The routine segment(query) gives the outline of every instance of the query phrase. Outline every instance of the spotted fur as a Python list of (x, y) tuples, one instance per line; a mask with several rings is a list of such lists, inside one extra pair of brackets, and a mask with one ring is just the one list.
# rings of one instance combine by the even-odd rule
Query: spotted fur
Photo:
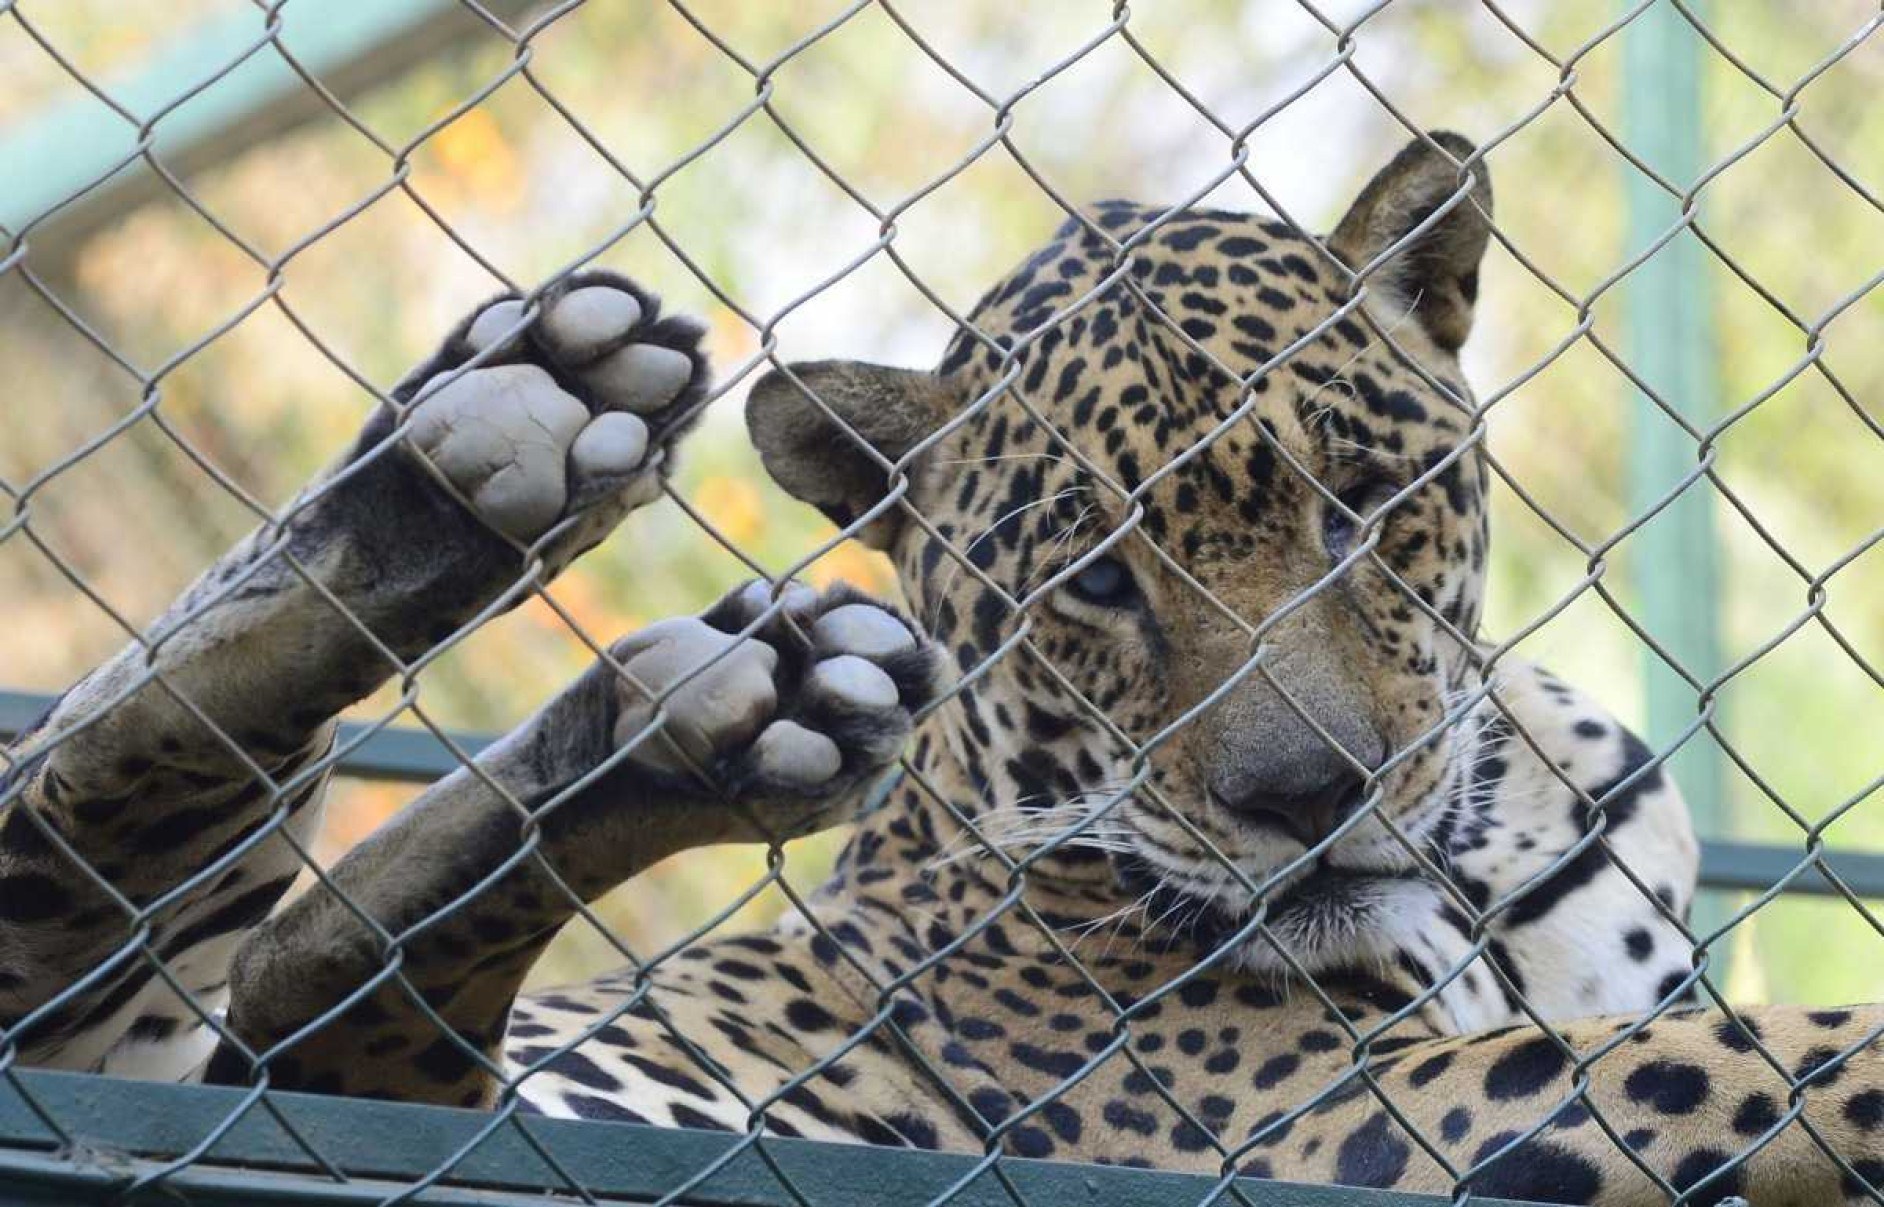
[[(356, 994), (388, 961), (354, 916), (314, 893), (251, 931), (234, 965), (233, 1032), (211, 1074), (286, 1086), (425, 1101), (491, 1102), (505, 1087), (544, 1114), (941, 1148), (1573, 1203), (1875, 1202), (1884, 1171), (1884, 1009), (1759, 1008), (1732, 1016), (1694, 1006), (1683, 918), (1695, 884), (1695, 846), (1683, 805), (1650, 752), (1584, 694), (1477, 638), (1486, 547), (1481, 427), (1455, 356), (1470, 326), (1492, 198), (1462, 139), (1418, 140), (1380, 173), (1327, 240), (1239, 214), (1105, 204), (1067, 227), (986, 296), (933, 373), (825, 361), (769, 377), (753, 390), (748, 422), (770, 473), (895, 559), (915, 621), (938, 646), (896, 628), (874, 664), (895, 685), (872, 713), (812, 690), (831, 648), (779, 628), (794, 606), (808, 622), (858, 601), (736, 597), (703, 620), (741, 658), (745, 633), (784, 653), (744, 696), (837, 736), (845, 767), (824, 792), (785, 791), (730, 737), (709, 794), (624, 750), (614, 676), (593, 671), (484, 763), (483, 776), (452, 776), (335, 871), (399, 942), (403, 982)], [(552, 892), (551, 870), (587, 898), (680, 846), (840, 821), (918, 715), (901, 778), (856, 827), (830, 883), (769, 933), (704, 939), (657, 965), (518, 999), (520, 976), (574, 904)], [(37, 762), (0, 835), (15, 860), (47, 815), (108, 861), (126, 835), (90, 826), (76, 776), (120, 767), (130, 736), (96, 720), (86, 758), (52, 780)], [(0, 937), (92, 935), (90, 952), (44, 970), (17, 956), (14, 1019), (111, 949), (109, 934), (5, 895)], [(490, 788), (537, 802), (601, 766), (567, 829), (542, 819), (543, 868), (513, 861), (523, 832)], [(93, 1003), (35, 1055), (55, 1062), (122, 1016)], [(242, 698), (257, 687), (205, 646), (190, 686)], [(286, 747), (255, 743), (279, 780), (323, 745), (313, 716)], [(951, 663), (957, 687), (937, 697), (934, 647)], [(203, 867), (218, 838), (180, 842)]]

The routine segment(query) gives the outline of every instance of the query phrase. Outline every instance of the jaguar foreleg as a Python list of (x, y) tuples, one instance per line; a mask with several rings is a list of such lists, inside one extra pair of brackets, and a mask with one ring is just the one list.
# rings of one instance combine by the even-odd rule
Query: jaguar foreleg
[(654, 298), (615, 276), (588, 273), (546, 291), (533, 306), (505, 298), (475, 310), (367, 423), (354, 448), (282, 513), (211, 567), (139, 640), (72, 688), (20, 746), (0, 793), (0, 1037), (28, 1063), (169, 1077), (188, 1076), (214, 1046), (208, 1018), (224, 998), (228, 959), (240, 934), (272, 910), (302, 865), (283, 835), (305, 839), (316, 826), (337, 713), (488, 613), (513, 605), (658, 493), (672, 443), (704, 394), (707, 370), (694, 323), (661, 318)]
[[(793, 585), (775, 600), (763, 583), (752, 583), (700, 617), (665, 621), (616, 643), (605, 658), (476, 762), (436, 784), (333, 868), (328, 878), (249, 935), (233, 966), (231, 1027), (275, 1086), (417, 1101), (487, 1105), (501, 1085), (497, 1062), (508, 1016), (525, 975), (554, 934), (588, 902), (672, 853), (725, 841), (778, 841), (848, 820), (909, 735), (915, 714), (937, 696), (941, 658), (909, 623), (844, 587), (821, 594)], [(212, 1078), (248, 1080), (251, 1061), (230, 1044), (212, 1064)]]

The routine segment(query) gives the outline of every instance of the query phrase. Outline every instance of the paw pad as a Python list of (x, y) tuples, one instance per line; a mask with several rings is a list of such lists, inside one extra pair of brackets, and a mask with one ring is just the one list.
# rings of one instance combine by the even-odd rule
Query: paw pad
[(843, 755), (836, 743), (825, 735), (791, 720), (780, 720), (767, 727), (753, 746), (752, 756), (759, 774), (769, 780), (797, 787), (812, 788), (830, 781), (843, 769)]
[[(714, 778), (713, 791), (732, 791), (764, 823), (762, 837), (780, 838), (836, 819), (896, 756), (912, 729), (914, 713), (934, 699), (940, 688), (941, 656), (894, 613), (842, 586), (821, 594), (799, 584), (786, 585), (775, 597), (770, 585), (757, 581), (729, 595), (702, 618), (663, 622), (616, 645), (615, 654), (648, 689), (670, 693), (665, 711), (667, 731)], [(641, 732), (653, 715), (624, 684), (618, 696), (623, 702), (614, 737), (618, 747)], [(662, 740), (647, 735), (629, 757), (652, 769), (675, 769), (659, 752)]]
[(610, 354), (581, 372), (584, 378), (611, 406), (637, 414), (650, 414), (666, 407), (686, 386), (693, 372), (693, 362), (687, 355), (673, 349), (654, 345), (630, 345)]
[(634, 297), (626, 292), (605, 286), (588, 286), (571, 291), (548, 306), (541, 321), (543, 336), (559, 356), (572, 364), (594, 359), (613, 348), (642, 318), (642, 309)]
[(813, 669), (810, 676), (811, 686), (836, 700), (861, 708), (890, 708), (898, 702), (899, 692), (893, 679), (873, 663), (861, 657), (847, 654), (819, 662)]
[[(684, 320), (660, 319), (657, 301), (621, 279), (590, 273), (569, 287), (546, 290), (532, 324), (522, 299), (502, 299), (484, 306), (423, 372), (407, 397), (418, 397), (408, 437), (492, 528), (521, 543), (530, 543), (574, 511), (597, 513), (582, 535), (592, 543), (629, 509), (651, 499), (659, 488), (660, 446), (678, 436), (673, 413), (704, 380), (704, 363), (697, 351), (698, 329)], [(485, 357), (479, 367), (458, 371), (473, 355)]]
[(516, 539), (529, 539), (556, 521), (566, 501), (566, 451), (591, 420), (588, 411), (575, 399), (557, 389), (547, 373), (532, 365), (505, 365), (466, 375), (448, 383), (416, 410), (407, 437), (461, 491), (487, 523)]
[(853, 603), (838, 607), (818, 618), (812, 635), (820, 650), (878, 657), (914, 648), (916, 640), (907, 627), (881, 607), (869, 604)]
[[(635, 681), (656, 693), (666, 693), (662, 731), (643, 738), (634, 755), (638, 762), (676, 773), (712, 765), (717, 759), (752, 742), (776, 713), (778, 697), (773, 677), (778, 665), (778, 653), (764, 642), (737, 639), (692, 617), (661, 622), (615, 645), (613, 654)], [(613, 734), (617, 745), (626, 745), (656, 722), (656, 705), (630, 685), (620, 686), (623, 703)]]

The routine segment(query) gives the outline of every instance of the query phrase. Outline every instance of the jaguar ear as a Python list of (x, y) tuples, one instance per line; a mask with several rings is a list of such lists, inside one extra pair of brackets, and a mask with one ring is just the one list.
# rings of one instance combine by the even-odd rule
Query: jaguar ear
[[(943, 424), (951, 413), (945, 387), (933, 373), (847, 361), (793, 363), (784, 371), (771, 371), (750, 390), (746, 410), (747, 427), (767, 471), (790, 494), (817, 507), (841, 527), (850, 524), (882, 501), (891, 488), (885, 463), (893, 463)], [(875, 548), (888, 549), (895, 541), (903, 519), (901, 509), (892, 507), (859, 530), (858, 539)]]
[[(1476, 151), (1471, 141), (1451, 132), (1435, 132), (1410, 142), (1366, 186), (1328, 240), (1328, 246), (1349, 268), (1358, 269), (1392, 247), (1392, 254), (1368, 280), (1376, 297), (1392, 309), (1391, 319), (1409, 310), (1433, 341), (1446, 352), (1456, 352), (1469, 334), (1478, 287), (1478, 269), (1491, 231), (1492, 193), (1489, 173), (1482, 161), (1473, 163), (1468, 171), (1458, 166)], [(1470, 192), (1428, 228), (1412, 234), (1466, 184)]]

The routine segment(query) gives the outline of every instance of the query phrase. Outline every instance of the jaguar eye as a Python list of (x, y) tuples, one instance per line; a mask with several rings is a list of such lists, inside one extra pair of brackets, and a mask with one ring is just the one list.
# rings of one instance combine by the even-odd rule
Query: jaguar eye
[(1362, 483), (1342, 491), (1336, 496), (1341, 505), (1360, 519), (1351, 518), (1339, 508), (1331, 505), (1324, 509), (1324, 543), (1330, 555), (1338, 559), (1344, 557), (1352, 550), (1360, 525), (1377, 509), (1398, 493), (1399, 488), (1390, 483), (1374, 481)]
[(1132, 602), (1136, 595), (1136, 587), (1130, 572), (1119, 559), (1103, 555), (1086, 564), (1067, 584), (1067, 589), (1084, 602), (1100, 607), (1122, 607)]

